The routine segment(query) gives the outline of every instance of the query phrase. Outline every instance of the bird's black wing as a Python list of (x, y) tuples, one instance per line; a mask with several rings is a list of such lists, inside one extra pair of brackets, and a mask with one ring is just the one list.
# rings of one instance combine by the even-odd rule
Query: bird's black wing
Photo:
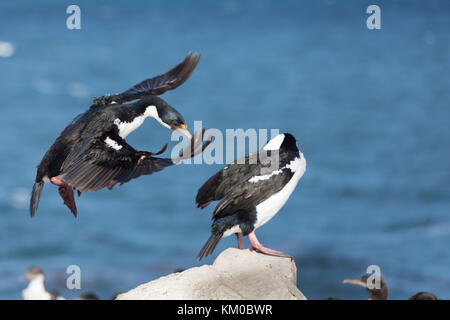
[(81, 147), (75, 148), (67, 158), (62, 166), (60, 175), (57, 176), (76, 189), (80, 192), (91, 191), (96, 191), (105, 187), (111, 189), (114, 185), (118, 183), (122, 184), (140, 176), (155, 173), (184, 159), (192, 157), (203, 151), (209, 145), (210, 140), (201, 145), (203, 135), (198, 136), (194, 135), (191, 145), (184, 149), (182, 154), (175, 159), (154, 157), (156, 155), (163, 153), (168, 145), (165, 145), (161, 151), (154, 153), (143, 151), (137, 151), (124, 140), (110, 133), (108, 143), (106, 142), (106, 138), (97, 138), (87, 142), (80, 142)]
[(217, 219), (217, 218), (231, 215), (239, 211), (244, 211), (249, 212), (254, 210), (257, 205), (274, 194), (280, 191), (289, 181), (292, 177), (294, 173), (287, 168), (275, 175), (270, 177), (270, 179), (251, 182), (251, 178), (245, 181), (240, 182), (240, 184), (235, 186), (232, 191), (225, 195), (225, 196), (217, 205), (213, 212), (213, 218)]
[(239, 211), (250, 211), (254, 210), (255, 206), (271, 195), (281, 190), (293, 175), (292, 171), (285, 167), (287, 160), (285, 155), (280, 155), (279, 164), (283, 167), (280, 171), (273, 175), (269, 174), (267, 178), (251, 180), (258, 176), (262, 178), (265, 174), (262, 170), (264, 168), (269, 168), (269, 164), (265, 165), (259, 161), (258, 153), (254, 153), (227, 166), (213, 176), (200, 188), (196, 197), (196, 202), (198, 207), (203, 208), (207, 206), (210, 202), (220, 200), (213, 212), (213, 218), (217, 218), (229, 215)]
[(163, 74), (143, 81), (124, 92), (117, 95), (109, 95), (94, 99), (94, 106), (105, 105), (112, 103), (112, 102), (121, 103), (138, 99), (144, 96), (153, 95), (160, 95), (169, 90), (175, 89), (187, 80), (197, 65), (201, 54), (196, 53), (192, 54), (190, 51), (185, 59), (175, 67)]
[[(257, 174), (259, 166), (256, 158), (254, 158), (257, 153), (247, 156), (233, 163), (228, 165), (207, 180), (198, 191), (196, 198), (197, 206), (202, 209), (209, 205), (210, 202), (223, 199), (235, 186), (250, 179), (253, 175)], [(255, 161), (254, 163), (250, 161)]]
[[(124, 183), (143, 174), (151, 174), (161, 170), (170, 165), (174, 164), (171, 159), (157, 158), (152, 156), (152, 152), (138, 151), (118, 137), (110, 138), (118, 144), (115, 149), (102, 139), (95, 139), (88, 143), (88, 147), (81, 147), (81, 151), (75, 150), (71, 153), (63, 164), (61, 173), (58, 177), (76, 189), (80, 192), (91, 191), (96, 191), (105, 187), (110, 189), (117, 183)], [(120, 151), (116, 149), (120, 147)]]

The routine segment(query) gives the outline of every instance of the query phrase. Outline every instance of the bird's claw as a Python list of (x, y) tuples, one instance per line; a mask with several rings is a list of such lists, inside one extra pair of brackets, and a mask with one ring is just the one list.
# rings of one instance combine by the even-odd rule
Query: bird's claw
[(151, 153), (150, 151), (150, 154), (151, 156), (156, 155), (160, 155), (166, 151), (168, 144), (166, 143), (162, 148), (161, 150), (155, 153)]
[(188, 159), (194, 157), (204, 151), (207, 146), (212, 142), (212, 138), (213, 137), (209, 136), (206, 141), (202, 144), (206, 128), (202, 128), (202, 130), (200, 134), (198, 132), (194, 132), (190, 145), (187, 146), (174, 161), (174, 162), (178, 162), (182, 160)]
[(282, 252), (266, 248), (265, 247), (261, 248), (256, 248), (252, 246), (250, 247), (250, 251), (254, 251), (259, 253), (271, 256), (288, 258), (293, 259), (293, 256), (285, 254)]

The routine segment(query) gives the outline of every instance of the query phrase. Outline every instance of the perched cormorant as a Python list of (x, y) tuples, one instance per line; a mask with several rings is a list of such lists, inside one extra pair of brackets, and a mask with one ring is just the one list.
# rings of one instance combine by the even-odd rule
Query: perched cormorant
[[(30, 202), (30, 210), (31, 218), (35, 215), (44, 183), (51, 182), (59, 187), (59, 193), (67, 207), (77, 217), (77, 210), (72, 189), (78, 190), (78, 195), (86, 191), (96, 191), (105, 187), (110, 189), (117, 183), (122, 184), (142, 175), (155, 173), (177, 162), (182, 158), (173, 159), (153, 157), (165, 151), (167, 144), (157, 153), (136, 150), (126, 142), (125, 138), (142, 124), (147, 117), (155, 118), (158, 122), (169, 129), (178, 131), (192, 139), (190, 152), (185, 152), (183, 159), (196, 155), (206, 147), (210, 141), (205, 143), (201, 149), (202, 134), (197, 142), (187, 130), (185, 121), (179, 112), (162, 99), (155, 96), (177, 87), (186, 81), (197, 65), (200, 55), (189, 53), (181, 63), (166, 73), (143, 81), (121, 94), (104, 96), (96, 99), (90, 109), (76, 117), (64, 130), (47, 152), (38, 167), (35, 181)], [(137, 99), (134, 103), (124, 103)]]
[(30, 281), (28, 285), (22, 292), (22, 296), (24, 300), (64, 300), (64, 298), (60, 297), (58, 293), (46, 291), (44, 283), (45, 279), (45, 275), (40, 267), (36, 266), (29, 268), (25, 274), (22, 278), (23, 281), (28, 280)]
[[(255, 230), (267, 222), (280, 210), (296, 187), (306, 168), (306, 160), (297, 147), (296, 139), (288, 133), (278, 135), (272, 139), (259, 151), (245, 157), (228, 165), (209, 179), (199, 190), (196, 199), (197, 207), (203, 209), (213, 201), (220, 201), (212, 213), (212, 234), (198, 255), (199, 259), (212, 253), (217, 245), (221, 238), (236, 234), (239, 248), (244, 249), (243, 236), (248, 236), (252, 246), (251, 249), (269, 255), (289, 257), (281, 252), (266, 248), (260, 244), (255, 234)], [(264, 152), (270, 157), (278, 153), (278, 166), (271, 167), (268, 162), (264, 160)]]
[[(384, 279), (380, 277), (380, 288), (369, 289), (367, 281), (371, 274), (367, 274), (358, 279), (347, 279), (343, 280), (343, 283), (357, 285), (362, 287), (369, 291), (372, 294), (366, 299), (371, 300), (386, 300), (389, 295), (389, 290), (387, 284)], [(408, 300), (437, 300), (437, 298), (434, 294), (426, 292), (419, 292), (409, 298)]]

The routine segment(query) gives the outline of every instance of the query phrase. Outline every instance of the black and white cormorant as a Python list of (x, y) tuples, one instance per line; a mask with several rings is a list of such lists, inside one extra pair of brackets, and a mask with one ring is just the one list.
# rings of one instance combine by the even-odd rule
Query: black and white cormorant
[[(59, 192), (64, 202), (74, 215), (77, 216), (77, 210), (72, 190), (77, 189), (79, 195), (86, 191), (96, 191), (105, 187), (110, 189), (117, 183), (122, 184), (142, 175), (149, 174), (159, 171), (179, 161), (182, 157), (174, 159), (153, 157), (165, 151), (167, 144), (157, 153), (136, 150), (125, 141), (126, 137), (143, 123), (146, 118), (151, 117), (167, 128), (178, 131), (191, 139), (190, 151), (185, 150), (184, 159), (195, 155), (202, 151), (208, 145), (209, 140), (200, 148), (203, 132), (198, 139), (193, 139), (187, 128), (185, 121), (181, 114), (161, 98), (156, 96), (179, 86), (186, 81), (197, 65), (200, 55), (189, 53), (181, 63), (166, 73), (143, 81), (130, 89), (120, 94), (103, 96), (94, 100), (94, 104), (85, 112), (79, 115), (65, 128), (47, 152), (38, 167), (30, 203), (30, 210), (31, 218), (35, 215), (44, 183), (51, 182), (59, 187)], [(125, 103), (133, 100), (138, 100), (131, 103)]]
[[(372, 275), (367, 274), (358, 279), (347, 279), (343, 280), (343, 283), (348, 284), (352, 284), (360, 286), (367, 290), (372, 294), (366, 299), (371, 300), (387, 300), (389, 295), (389, 289), (384, 279), (380, 277), (380, 288), (374, 288), (370, 289), (368, 286), (368, 278)], [(437, 300), (437, 297), (433, 293), (423, 292), (419, 292), (409, 298), (408, 300)]]
[[(251, 243), (251, 249), (266, 254), (278, 256), (290, 257), (280, 252), (262, 246), (255, 235), (255, 230), (271, 219), (282, 207), (290, 196), (306, 169), (306, 160), (297, 147), (296, 139), (288, 133), (278, 135), (267, 143), (260, 151), (247, 156), (230, 164), (214, 175), (200, 188), (196, 197), (197, 206), (203, 209), (213, 201), (220, 201), (212, 213), (212, 234), (198, 255), (199, 259), (212, 253), (221, 239), (235, 233), (238, 239), (238, 248), (244, 249), (243, 236), (248, 236)], [(278, 152), (279, 165), (275, 167), (263, 160), (260, 154), (267, 153), (267, 159), (275, 153)]]

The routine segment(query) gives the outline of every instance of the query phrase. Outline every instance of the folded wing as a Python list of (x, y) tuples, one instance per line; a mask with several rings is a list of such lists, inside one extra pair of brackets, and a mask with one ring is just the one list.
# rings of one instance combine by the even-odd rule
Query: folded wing
[(257, 168), (257, 164), (249, 164), (249, 160), (250, 156), (247, 156), (242, 159), (226, 166), (206, 181), (198, 191), (196, 198), (197, 207), (204, 209), (210, 202), (220, 200), (229, 195), (236, 185), (240, 185), (248, 180), (254, 173)]

